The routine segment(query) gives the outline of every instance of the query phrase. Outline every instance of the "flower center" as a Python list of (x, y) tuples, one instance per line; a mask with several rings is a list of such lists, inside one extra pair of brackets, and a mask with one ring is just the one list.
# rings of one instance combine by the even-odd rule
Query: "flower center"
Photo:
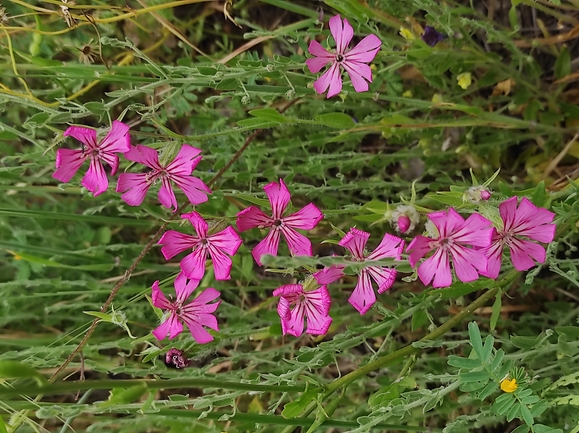
[(441, 249), (445, 251), (449, 251), (452, 249), (454, 242), (452, 238), (442, 238), (434, 243), (434, 246)]
[(200, 241), (201, 248), (207, 248), (209, 245), (209, 241), (205, 238), (201, 238)]
[(336, 57), (336, 62), (340, 63), (341, 62), (345, 59), (344, 58), (342, 54), (337, 54)]
[(273, 223), (273, 227), (278, 228), (280, 228), (283, 224), (283, 222), (279, 219), (275, 219)]

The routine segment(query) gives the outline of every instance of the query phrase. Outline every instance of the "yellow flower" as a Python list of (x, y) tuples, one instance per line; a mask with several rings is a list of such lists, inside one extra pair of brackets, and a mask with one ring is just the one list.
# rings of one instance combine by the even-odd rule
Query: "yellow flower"
[(503, 380), (500, 384), (500, 386), (501, 390), (507, 393), (511, 393), (515, 392), (518, 388), (518, 385), (516, 379), (508, 379), (508, 378)]
[(443, 101), (442, 95), (438, 93), (435, 93), (432, 97), (431, 101), (436, 104), (438, 103), (442, 103)]
[(415, 40), (416, 38), (416, 37), (411, 31), (404, 27), (401, 27), (399, 33), (402, 37), (408, 40)]
[(467, 73), (462, 73), (457, 76), (457, 81), (459, 86), (463, 89), (467, 89), (472, 83), (472, 76), (470, 72), (465, 72)]
[(413, 94), (411, 90), (406, 90), (402, 95), (403, 97), (408, 98), (412, 98), (413, 96)]

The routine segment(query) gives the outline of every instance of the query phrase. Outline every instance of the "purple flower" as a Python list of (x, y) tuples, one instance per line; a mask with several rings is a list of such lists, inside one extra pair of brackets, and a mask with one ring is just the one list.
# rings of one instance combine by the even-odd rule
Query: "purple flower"
[(437, 31), (431, 26), (426, 26), (424, 32), (421, 36), (421, 39), (430, 46), (433, 47), (438, 43), (442, 41), (447, 38), (447, 36)]
[(164, 362), (167, 367), (172, 368), (180, 369), (188, 367), (192, 363), (186, 356), (183, 351), (175, 348), (172, 348), (166, 353)]
[(161, 251), (167, 261), (188, 248), (193, 251), (183, 259), (180, 264), (182, 271), (188, 278), (201, 280), (205, 273), (205, 264), (208, 254), (213, 262), (214, 271), (216, 280), (229, 280), (232, 262), (229, 256), (234, 256), (243, 241), (231, 226), (215, 234), (208, 235), (208, 224), (196, 211), (181, 215), (182, 219), (187, 219), (195, 229), (197, 237), (172, 230), (165, 232), (159, 241), (159, 245), (163, 245)]
[[(431, 238), (420, 235), (416, 236), (408, 246), (409, 260), (412, 267), (416, 267), (417, 263), (430, 251), (434, 251), (434, 254), (422, 262), (418, 267), (418, 275), (423, 284), (428, 285), (432, 280), (434, 288), (446, 287), (452, 285), (452, 274), (450, 268), (450, 258), (452, 258), (454, 269), (459, 280), (469, 282), (476, 280), (487, 271), (487, 260), (485, 256), (478, 248), (488, 247), (491, 242), (492, 233), (491, 222), (478, 214), (472, 214), (466, 221), (451, 207), (449, 210), (430, 213), (428, 217), (438, 231), (438, 236)], [(468, 245), (475, 247), (470, 249)]]
[(261, 229), (266, 228), (271, 229), (266, 237), (253, 249), (252, 254), (257, 264), (261, 266), (261, 257), (266, 254), (270, 254), (276, 256), (279, 248), (280, 234), (284, 235), (291, 253), (296, 256), (312, 256), (312, 250), (311, 242), (303, 235), (299, 233), (294, 229), (312, 230), (324, 216), (315, 205), (311, 203), (295, 213), (284, 217), (283, 214), (290, 200), (290, 192), (281, 178), (279, 183), (273, 182), (264, 187), (272, 208), (272, 217), (267, 215), (255, 206), (250, 206), (237, 214), (237, 228), (241, 232), (257, 227)]
[(366, 64), (373, 60), (380, 48), (381, 42), (378, 37), (372, 34), (365, 37), (353, 49), (347, 49), (354, 35), (353, 28), (346, 19), (342, 20), (339, 14), (329, 20), (330, 31), (336, 43), (335, 52), (330, 52), (325, 49), (315, 40), (311, 40), (308, 51), (316, 57), (305, 60), (311, 73), (318, 73), (326, 64), (331, 63), (331, 65), (325, 73), (314, 82), (314, 88), (317, 93), (322, 94), (329, 88), (327, 99), (340, 93), (342, 87), (341, 68), (345, 69), (349, 76), (356, 92), (363, 92), (368, 90), (368, 82), (372, 82), (372, 73), (370, 67)]
[(160, 164), (157, 151), (144, 145), (131, 146), (129, 151), (124, 154), (126, 159), (143, 164), (152, 169), (146, 173), (124, 173), (119, 176), (116, 192), (124, 192), (121, 198), (128, 204), (132, 206), (137, 206), (141, 204), (152, 184), (161, 181), (161, 187), (158, 194), (159, 200), (163, 206), (177, 210), (177, 201), (173, 191), (171, 181), (179, 186), (193, 205), (199, 204), (207, 201), (207, 194), (212, 192), (200, 179), (190, 176), (202, 158), (200, 149), (184, 144), (173, 161), (164, 166)]
[(499, 274), (502, 263), (503, 246), (505, 245), (509, 248), (513, 265), (518, 271), (526, 271), (535, 265), (534, 259), (540, 263), (544, 263), (546, 259), (546, 253), (544, 248), (533, 241), (548, 243), (552, 241), (555, 235), (556, 225), (551, 223), (555, 214), (543, 208), (538, 208), (527, 199), (523, 197), (517, 209), (517, 196), (505, 200), (499, 206), (499, 210), (503, 223), (503, 227), (499, 229), (493, 229), (492, 243), (487, 247), (480, 250), (488, 259), (488, 269), (480, 274), (492, 278), (497, 278)]
[(85, 161), (89, 159), (90, 167), (80, 183), (96, 196), (106, 191), (108, 187), (107, 175), (103, 166), (103, 161), (110, 165), (112, 176), (116, 173), (119, 163), (119, 157), (115, 154), (127, 152), (130, 148), (129, 126), (115, 119), (112, 124), (110, 130), (104, 139), (97, 143), (97, 132), (91, 128), (79, 126), (71, 126), (64, 132), (63, 137), (72, 136), (83, 144), (82, 150), (58, 149), (56, 156), (56, 170), (52, 177), (66, 183), (70, 181)]
[(208, 288), (189, 303), (184, 304), (199, 284), (199, 280), (192, 280), (188, 282), (184, 273), (180, 273), (175, 280), (174, 285), (177, 296), (175, 302), (170, 302), (160, 290), (158, 280), (153, 283), (152, 290), (152, 302), (155, 307), (165, 309), (170, 314), (165, 321), (151, 333), (160, 341), (168, 335), (168, 339), (173, 339), (183, 331), (182, 321), (186, 324), (197, 343), (202, 344), (210, 342), (214, 339), (204, 327), (219, 331), (217, 320), (213, 314), (222, 300), (212, 303), (208, 303), (220, 297), (220, 293), (215, 288)]
[(291, 284), (280, 287), (273, 292), (273, 296), (279, 296), (278, 313), (281, 319), (282, 331), (284, 335), (288, 334), (298, 337), (303, 333), (304, 325), (304, 319), (307, 320), (307, 327), (306, 332), (313, 335), (322, 335), (326, 333), (330, 326), (332, 319), (329, 315), (331, 300), (326, 286), (322, 286), (315, 290), (309, 291), (304, 291), (302, 284)]
[[(372, 306), (376, 301), (376, 297), (372, 284), (373, 279), (378, 286), (378, 293), (383, 293), (392, 286), (395, 280), (397, 272), (396, 270), (385, 266), (371, 265), (361, 269), (356, 287), (349, 299), (349, 303), (355, 307), (361, 315), (365, 314)], [(353, 261), (362, 262), (368, 260), (372, 261), (384, 258), (392, 258), (399, 260), (404, 247), (404, 241), (397, 237), (389, 234), (385, 234), (379, 246), (371, 253), (367, 255), (364, 250), (370, 234), (352, 227), (350, 230), (338, 244), (350, 250)]]

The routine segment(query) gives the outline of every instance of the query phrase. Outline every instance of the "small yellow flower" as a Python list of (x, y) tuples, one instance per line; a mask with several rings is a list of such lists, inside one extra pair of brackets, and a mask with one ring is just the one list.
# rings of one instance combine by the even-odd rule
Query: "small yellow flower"
[(507, 393), (511, 393), (515, 392), (518, 388), (518, 385), (516, 379), (508, 379), (508, 378), (503, 380), (500, 384), (500, 386), (501, 390)]
[(408, 40), (415, 40), (416, 38), (416, 36), (408, 29), (404, 27), (401, 27), (399, 33), (402, 37)]
[(413, 94), (411, 90), (406, 90), (402, 95), (403, 97), (408, 98), (412, 98), (413, 96)]
[(472, 83), (472, 76), (470, 72), (465, 72), (467, 73), (462, 73), (457, 76), (457, 81), (459, 86), (463, 89), (467, 89)]
[(432, 97), (431, 102), (436, 103), (434, 104), (440, 103), (444, 102), (443, 101), (442, 95), (438, 93), (435, 93)]

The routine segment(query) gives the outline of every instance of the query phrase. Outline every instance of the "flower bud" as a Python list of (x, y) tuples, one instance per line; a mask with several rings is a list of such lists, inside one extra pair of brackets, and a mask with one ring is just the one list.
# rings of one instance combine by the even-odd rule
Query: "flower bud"
[(419, 215), (414, 206), (408, 205), (401, 205), (396, 207), (396, 209), (387, 215), (387, 217), (396, 230), (400, 233), (405, 234), (412, 231), (419, 222)]
[(406, 215), (402, 215), (398, 217), (397, 223), (398, 227), (398, 231), (401, 233), (406, 233), (409, 229), (411, 225), (411, 221), (409, 217)]
[(472, 186), (466, 190), (463, 196), (463, 201), (468, 202), (475, 203), (479, 203), (482, 201), (487, 201), (491, 198), (491, 193), (486, 187), (482, 186)]

